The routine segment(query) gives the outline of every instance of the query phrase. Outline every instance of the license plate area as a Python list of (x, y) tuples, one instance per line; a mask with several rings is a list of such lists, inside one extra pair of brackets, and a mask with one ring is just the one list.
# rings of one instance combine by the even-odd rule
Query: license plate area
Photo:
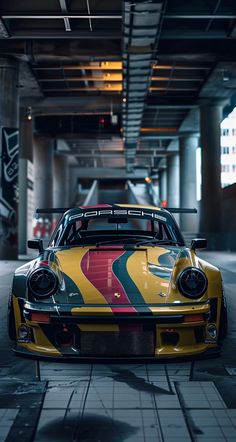
[(155, 349), (155, 336), (154, 329), (150, 330), (144, 331), (130, 331), (104, 332), (100, 331), (95, 332), (89, 331), (80, 333), (80, 354), (84, 356), (153, 356)]

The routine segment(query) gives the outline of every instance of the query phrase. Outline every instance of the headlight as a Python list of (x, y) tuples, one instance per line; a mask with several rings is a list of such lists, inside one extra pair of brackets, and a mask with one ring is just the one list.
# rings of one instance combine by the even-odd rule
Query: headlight
[(58, 287), (58, 280), (57, 276), (52, 270), (48, 268), (44, 268), (40, 267), (32, 272), (28, 280), (28, 286), (33, 295), (38, 298), (45, 298), (50, 296), (54, 294), (56, 291)]
[(177, 284), (180, 291), (184, 296), (194, 299), (196, 298), (200, 298), (205, 292), (207, 288), (208, 282), (207, 278), (203, 271), (199, 269), (193, 267), (189, 267), (184, 270), (181, 273), (178, 278)]

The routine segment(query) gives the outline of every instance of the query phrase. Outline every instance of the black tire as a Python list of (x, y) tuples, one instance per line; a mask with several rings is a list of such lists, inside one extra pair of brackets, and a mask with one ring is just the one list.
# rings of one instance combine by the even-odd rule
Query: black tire
[(16, 333), (15, 318), (13, 305), (12, 300), (12, 296), (10, 296), (10, 298), (8, 308), (8, 335), (11, 340), (16, 341)]
[(220, 341), (226, 338), (228, 329), (227, 312), (227, 307), (225, 298), (223, 295), (222, 302), (220, 316), (219, 335), (219, 339)]

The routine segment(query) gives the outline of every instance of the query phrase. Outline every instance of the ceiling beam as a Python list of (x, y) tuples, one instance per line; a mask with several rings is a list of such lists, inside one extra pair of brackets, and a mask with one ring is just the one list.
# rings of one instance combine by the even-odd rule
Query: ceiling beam
[(182, 109), (193, 109), (198, 108), (198, 105), (194, 104), (185, 104), (187, 105), (179, 104), (168, 105), (162, 104), (163, 105), (158, 104), (154, 105), (148, 105), (148, 103), (145, 107), (145, 110), (152, 110), (160, 109), (165, 110), (171, 109), (169, 110), (177, 109), (175, 110)]
[[(129, 0), (123, 3), (123, 37), (122, 41), (123, 49), (123, 116), (122, 121), (127, 171), (131, 170), (135, 162), (137, 143), (139, 137), (144, 107), (145, 99), (149, 91), (150, 80), (153, 73), (153, 57), (160, 35), (163, 13), (163, 4), (162, 0), (154, 2), (146, 2), (146, 0), (135, 2)], [(138, 119), (131, 110), (138, 105)], [(131, 81), (135, 77), (137, 77), (135, 82)], [(139, 75), (142, 71), (143, 75)], [(130, 105), (132, 101), (133, 107)]]
[(55, 70), (82, 70), (82, 69), (86, 70), (90, 70), (94, 71), (99, 70), (104, 70), (113, 71), (113, 70), (122, 72), (122, 62), (120, 61), (106, 61), (104, 62), (99, 62), (96, 64), (91, 64), (73, 65), (53, 66), (46, 66), (44, 67), (40, 66), (36, 66), (35, 65), (34, 70), (44, 70), (48, 71)]
[(175, 19), (173, 20), (178, 19), (183, 20), (188, 19), (193, 20), (197, 19), (202, 20), (232, 20), (236, 19), (236, 15), (234, 14), (206, 14), (202, 13), (204, 14), (166, 14), (164, 15), (164, 19), (171, 19), (169, 20)]
[[(74, 151), (64, 150), (59, 150), (57, 153), (61, 155), (73, 156), (74, 157), (83, 159), (104, 158), (115, 158), (115, 159), (119, 158), (124, 158), (124, 153), (111, 152), (101, 151), (96, 151), (92, 153), (92, 158), (90, 152), (86, 153), (79, 153)], [(170, 151), (164, 150), (160, 151), (156, 150), (156, 152), (151, 151), (151, 152), (140, 151), (136, 151), (136, 153), (135, 157), (139, 158), (160, 157), (172, 155), (174, 153), (176, 153), (176, 151)]]
[(156, 76), (152, 76), (151, 81), (155, 82), (160, 81), (160, 82), (164, 81), (168, 81), (185, 82), (191, 82), (195, 81), (196, 82), (203, 81), (203, 78), (201, 77), (174, 77), (173, 75), (171, 76), (160, 77)]
[(109, 77), (105, 76), (108, 74), (104, 74), (106, 75), (102, 77), (95, 77), (97, 76), (91, 77), (91, 76), (75, 77), (65, 77), (67, 76), (60, 78), (38, 78), (39, 83), (40, 82), (58, 82), (62, 81), (79, 82), (86, 81), (107, 82), (107, 83), (111, 82), (120, 83), (122, 80), (122, 75), (120, 74), (114, 74)]
[[(88, 31), (79, 31), (71, 30), (71, 32), (67, 32), (63, 31), (47, 29), (48, 30), (37, 30), (31, 29), (33, 30), (14, 30), (14, 32), (11, 36), (11, 40), (30, 39), (73, 39), (82, 39), (80, 40), (86, 39), (90, 40), (97, 39), (113, 39), (111, 40), (121, 39), (121, 32), (116, 30), (112, 30), (92, 31), (94, 32)], [(1, 33), (0, 31), (0, 39), (1, 37)]]
[(153, 67), (155, 73), (155, 70), (166, 70), (170, 69), (177, 70), (208, 70), (212, 68), (208, 65), (207, 66), (205, 65), (187, 65), (183, 64), (179, 65), (175, 63), (173, 64), (154, 64)]
[[(188, 39), (189, 40), (214, 40), (229, 39), (228, 31), (221, 30), (208, 32), (200, 30), (198, 30), (200, 31), (188, 29), (190, 30), (174, 29), (174, 28), (170, 30), (163, 30), (161, 37), (162, 40), (176, 40), (174, 39), (184, 40)], [(234, 35), (229, 38), (235, 38), (235, 36)]]
[(30, 20), (30, 19), (41, 20), (49, 19), (55, 20), (67, 18), (70, 19), (87, 19), (85, 20), (94, 19), (100, 19), (104, 20), (117, 19), (122, 19), (122, 15), (116, 14), (110, 15), (112, 14), (95, 14), (97, 15), (91, 14), (83, 14), (71, 13), (71, 11), (68, 15), (68, 13), (62, 14), (29, 14), (19, 14), (7, 15), (3, 14), (1, 17), (5, 20), (12, 20), (10, 19), (19, 20), (25, 19)]
[[(102, 91), (109, 92), (121, 92), (122, 90), (122, 83), (114, 84), (114, 81), (111, 85), (106, 83), (99, 86), (77, 87), (71, 87), (71, 88), (66, 85), (65, 85), (64, 89), (63, 87), (51, 88), (46, 88), (42, 90), (45, 92), (63, 92), (67, 93), (74, 92), (91, 92), (89, 91), (96, 92)], [(83, 78), (81, 78), (80, 82), (83, 82)]]

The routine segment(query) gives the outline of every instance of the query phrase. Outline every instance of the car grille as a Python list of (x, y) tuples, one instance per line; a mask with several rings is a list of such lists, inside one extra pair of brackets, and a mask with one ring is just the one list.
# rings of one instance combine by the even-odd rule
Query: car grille
[(155, 343), (154, 332), (152, 331), (131, 331), (127, 332), (82, 332), (80, 335), (80, 354), (84, 356), (153, 356), (154, 354)]

